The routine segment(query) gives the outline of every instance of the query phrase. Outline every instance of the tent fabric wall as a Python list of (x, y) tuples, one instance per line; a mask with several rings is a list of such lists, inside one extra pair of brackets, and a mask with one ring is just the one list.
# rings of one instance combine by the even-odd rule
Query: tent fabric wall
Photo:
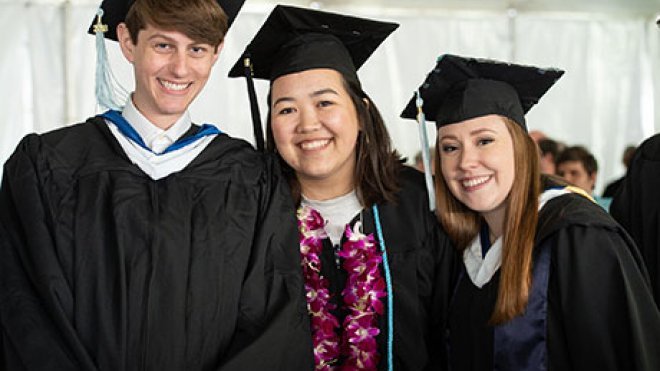
[[(643, 106), (642, 94), (643, 82), (649, 79), (648, 72), (642, 68), (644, 60), (645, 32), (644, 23), (636, 20), (595, 20), (589, 21), (521, 16), (516, 23), (516, 39), (522, 41), (517, 43), (516, 58), (534, 64), (547, 64), (559, 66), (566, 71), (556, 89), (544, 99), (538, 109), (533, 109), (528, 116), (529, 127), (541, 129), (552, 137), (557, 138), (570, 145), (575, 144), (584, 145), (594, 153), (599, 163), (599, 178), (596, 185), (604, 186), (611, 177), (621, 175), (624, 171), (621, 161), (622, 149), (629, 144), (635, 144), (652, 133), (643, 131), (642, 115), (644, 111), (653, 108)], [(528, 37), (534, 42), (522, 42)]]
[[(565, 69), (567, 74), (528, 115), (528, 125), (568, 144), (583, 144), (593, 151), (601, 167), (597, 191), (608, 181), (624, 173), (620, 159), (624, 146), (637, 143), (660, 129), (660, 92), (660, 33), (650, 17), (632, 17), (592, 16), (584, 14), (532, 12), (528, 13), (468, 11), (428, 12), (424, 10), (400, 12), (374, 8), (347, 9), (333, 8), (328, 10), (395, 21), (402, 25), (359, 71), (365, 89), (381, 110), (397, 149), (407, 157), (413, 157), (418, 148), (416, 123), (397, 117), (440, 54), (450, 53)], [(94, 37), (85, 33), (98, 5), (90, 2), (30, 2), (26, 3), (0, 2), (0, 32), (3, 47), (0, 51), (0, 78), (5, 87), (0, 106), (0, 161), (4, 163), (22, 136), (30, 132), (42, 132), (78, 122), (100, 111), (93, 97), (95, 62)], [(205, 89), (191, 107), (193, 120), (212, 122), (231, 135), (252, 141), (252, 136), (245, 80), (226, 78), (228, 71), (268, 14), (272, 6), (252, 6), (248, 3), (230, 31), (220, 58)], [(107, 42), (111, 64), (115, 74), (127, 89), (132, 89), (132, 69), (124, 60), (115, 42)], [(262, 116), (266, 115), (267, 82), (257, 81)], [(429, 125), (428, 132), (435, 138), (433, 127)]]

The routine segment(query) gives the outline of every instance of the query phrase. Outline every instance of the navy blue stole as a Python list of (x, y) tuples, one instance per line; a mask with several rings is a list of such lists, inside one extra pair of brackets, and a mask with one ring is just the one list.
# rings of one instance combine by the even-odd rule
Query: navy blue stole
[(482, 224), (479, 235), (481, 244), (482, 259), (485, 259), (486, 255), (492, 244), (491, 243), (489, 233), (489, 228), (487, 223), (486, 222), (482, 222)]
[(547, 296), (549, 281), (551, 254), (551, 245), (543, 244), (536, 246), (539, 250), (533, 260), (532, 285), (526, 310), (523, 314), (502, 325), (495, 327), (494, 332), (494, 339), (493, 362), (495, 370), (514, 370), (518, 371), (547, 370), (548, 366), (546, 337), (547, 333)]

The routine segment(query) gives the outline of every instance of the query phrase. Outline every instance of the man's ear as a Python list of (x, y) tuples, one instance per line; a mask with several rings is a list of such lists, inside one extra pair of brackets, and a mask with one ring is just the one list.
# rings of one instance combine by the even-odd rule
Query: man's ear
[(131, 63), (135, 62), (134, 61), (134, 53), (135, 45), (134, 45), (129, 31), (125, 23), (121, 22), (117, 27), (116, 31), (119, 44), (120, 44), (121, 50), (126, 59)]
[(589, 175), (589, 177), (592, 183), (592, 190), (595, 189), (597, 176), (597, 172), (595, 171)]

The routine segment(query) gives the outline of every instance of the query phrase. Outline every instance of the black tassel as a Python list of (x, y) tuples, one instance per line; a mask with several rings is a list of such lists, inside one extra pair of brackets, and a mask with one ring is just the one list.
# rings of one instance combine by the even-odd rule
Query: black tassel
[(264, 142), (264, 136), (261, 121), (257, 97), (254, 85), (251, 60), (249, 54), (244, 54), (244, 71), (246, 79), (249, 99), (250, 101), (253, 130), (257, 150), (262, 151), (263, 153), (265, 147)]

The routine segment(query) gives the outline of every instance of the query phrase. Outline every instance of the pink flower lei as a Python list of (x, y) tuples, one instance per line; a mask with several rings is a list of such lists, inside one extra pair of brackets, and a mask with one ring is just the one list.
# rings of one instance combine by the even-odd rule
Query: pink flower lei
[[(377, 248), (373, 234), (365, 235), (360, 232), (361, 225), (358, 221), (352, 230), (348, 224), (345, 230), (346, 238), (338, 255), (343, 258), (342, 268), (348, 273), (347, 283), (342, 293), (344, 307), (349, 311), (343, 322), (342, 338), (336, 333), (339, 326), (338, 320), (331, 312), (336, 306), (329, 301), (330, 297), (328, 280), (321, 275), (321, 262), (320, 258), (323, 242), (327, 235), (324, 229), (325, 222), (319, 212), (311, 208), (303, 206), (297, 210), (300, 243), (301, 263), (305, 280), (306, 297), (311, 323), (316, 370), (376, 370), (380, 357), (375, 337), (380, 333), (378, 326), (378, 315), (383, 315), (384, 307), (380, 298), (387, 296), (385, 282), (380, 272), (379, 266), (383, 258)], [(343, 365), (338, 365), (339, 359), (343, 357)]]

